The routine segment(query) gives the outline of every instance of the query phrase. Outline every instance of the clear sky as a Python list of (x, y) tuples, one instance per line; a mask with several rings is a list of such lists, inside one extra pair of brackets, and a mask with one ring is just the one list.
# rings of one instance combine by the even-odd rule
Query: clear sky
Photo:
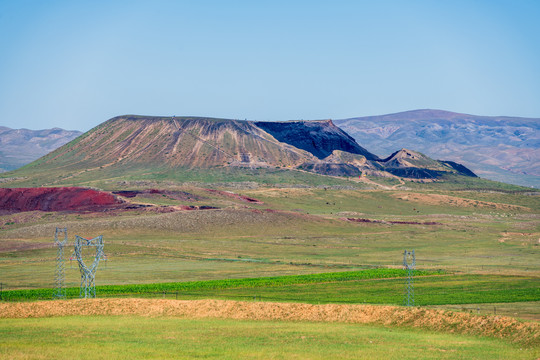
[(0, 126), (36, 129), (59, 127), (85, 131), (114, 116), (125, 114), (163, 115), (191, 115), (260, 120), (319, 119), (376, 115), (422, 108), (442, 109), (479, 115), (504, 115), (540, 118), (540, 0), (398, 1), (316, 1), (233, 1), (135, 1), (56, 1), (0, 0)]

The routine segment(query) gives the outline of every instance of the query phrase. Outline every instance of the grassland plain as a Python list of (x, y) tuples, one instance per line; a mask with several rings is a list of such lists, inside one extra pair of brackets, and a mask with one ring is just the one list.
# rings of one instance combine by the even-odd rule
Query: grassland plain
[[(247, 204), (235, 199), (212, 195), (203, 189), (182, 188), (186, 192), (205, 194), (206, 198), (186, 203), (219, 206), (219, 210), (160, 213), (148, 211), (96, 214), (47, 213), (34, 212), (1, 216), (3, 223), (0, 231), (3, 281), (9, 287), (43, 287), (50, 283), (56, 254), (51, 239), (55, 226), (67, 226), (71, 234), (87, 236), (104, 235), (108, 260), (99, 271), (103, 284), (120, 284), (128, 282), (144, 282), (215, 279), (231, 277), (260, 276), (309, 273), (380, 266), (400, 267), (402, 249), (416, 249), (418, 267), (423, 268), (441, 268), (445, 270), (497, 274), (538, 275), (540, 264), (538, 241), (539, 236), (538, 196), (499, 194), (477, 194), (488, 204), (495, 203), (496, 207), (476, 207), (467, 202), (449, 206), (439, 202), (431, 203), (432, 192), (424, 192), (413, 200), (399, 200), (400, 191), (361, 191), (287, 188), (283, 189), (269, 188), (246, 190), (240, 193), (262, 200), (264, 204)], [(68, 273), (68, 284), (77, 285), (77, 268)], [(350, 222), (348, 218), (378, 221), (369, 223)], [(162, 199), (142, 198), (146, 202), (158, 202)], [(161, 197), (170, 203), (181, 204), (176, 200)], [(407, 222), (411, 224), (396, 224), (389, 221)], [(466, 192), (467, 198), (477, 196)]]
[[(96, 288), (100, 297), (130, 297), (186, 299), (222, 299), (291, 302), (322, 304), (340, 303), (349, 304), (383, 304), (402, 305), (404, 300), (404, 271), (396, 269), (371, 269), (359, 271), (286, 276), (169, 283), (117, 285), (103, 285)], [(540, 291), (536, 277), (479, 275), (457, 275), (453, 274), (435, 275), (439, 272), (417, 271), (415, 285), (416, 291), (415, 304), (419, 306), (432, 306), (437, 305), (474, 313), (491, 314), (505, 314), (528, 320), (540, 320), (537, 309), (540, 305)], [(2, 291), (1, 297), (5, 301), (33, 301), (41, 299), (52, 299), (53, 288)], [(79, 294), (79, 287), (66, 288), (66, 298), (77, 298)]]
[[(272, 277), (229, 279), (170, 283), (136, 284), (122, 285), (107, 285), (98, 287), (101, 296), (130, 295), (134, 296), (165, 292), (169, 293), (174, 292), (184, 296), (195, 291), (201, 291), (208, 296), (217, 296), (222, 290), (233, 289), (251, 289), (278, 288), (291, 285), (322, 284), (337, 282), (347, 282), (361, 280), (405, 278), (407, 271), (400, 269), (371, 269), (359, 271), (337, 272), (303, 275), (295, 275)], [(1, 293), (1, 300), (18, 301), (42, 299), (48, 299), (52, 297), (53, 289), (49, 288), (42, 289), (26, 289), (5, 291)], [(78, 288), (67, 288), (66, 297), (78, 297)], [(438, 271), (426, 271), (418, 270), (416, 276), (426, 276), (442, 273)], [(299, 301), (305, 301), (305, 298), (298, 298)]]
[[(382, 268), (401, 268), (403, 249), (416, 249), (418, 269), (429, 270), (443, 269), (449, 276), (421, 277), (414, 283), (418, 305), (450, 307), (467, 312), (491, 313), (491, 305), (516, 317), (537, 320), (540, 282), (540, 196), (528, 190), (482, 183), (474, 190), (466, 183), (449, 186), (441, 183), (419, 184), (391, 180), (379, 181), (379, 186), (342, 179), (337, 183), (321, 177), (306, 185), (303, 172), (291, 185), (281, 172), (270, 173), (267, 184), (252, 184), (250, 176), (234, 178), (242, 183), (203, 184), (204, 174), (194, 174), (183, 183), (174, 182), (187, 176), (167, 174), (156, 180), (150, 173), (126, 180), (119, 177), (85, 179), (82, 183), (112, 190), (159, 188), (193, 194), (191, 199), (178, 200), (168, 195), (142, 195), (128, 200), (144, 204), (214, 206), (218, 210), (165, 212), (158, 209), (100, 213), (52, 213), (34, 212), (0, 215), (0, 281), (5, 289), (29, 289), (52, 288), (56, 254), (52, 239), (56, 226), (68, 227), (70, 239), (76, 234), (88, 237), (104, 234), (107, 261), (101, 263), (96, 278), (99, 293), (100, 286), (120, 286), (295, 275)], [(401, 304), (404, 287), (402, 278), (295, 284), (259, 288), (237, 286), (217, 290), (194, 289), (178, 293), (181, 299), (226, 299), (321, 303), (346, 303)], [(406, 339), (421, 334), (418, 345), (433, 336), (450, 336), (448, 344), (461, 344), (471, 352), (459, 352), (459, 346), (426, 348), (424, 358), (483, 358), (498, 358), (489, 348), (500, 349), (503, 358), (531, 358), (536, 350), (520, 350), (512, 345), (490, 339), (457, 340), (452, 335), (392, 328)], [(246, 359), (263, 349), (276, 358), (289, 358), (302, 353), (321, 358), (334, 355), (327, 352), (310, 352), (309, 347), (293, 341), (290, 349), (281, 353), (274, 347), (251, 347), (245, 351)], [(336, 344), (335, 351), (343, 351), (343, 357), (357, 358), (369, 350), (351, 341), (350, 347)], [(80, 280), (76, 262), (67, 261), (66, 286), (76, 288)], [(258, 199), (261, 203), (250, 203), (222, 193), (209, 192), (206, 188), (216, 188)], [(265, 332), (259, 342), (288, 343), (287, 339)], [(223, 343), (216, 340), (215, 347), (203, 348), (202, 353), (213, 356)], [(117, 337), (119, 348), (126, 342), (105, 324), (101, 330)], [(284, 329), (290, 326), (311, 327), (310, 323), (276, 323)], [(22, 340), (20, 358), (34, 351)], [(238, 345), (224, 358), (240, 354), (247, 345)], [(189, 342), (193, 335), (178, 334), (175, 338)], [(379, 351), (389, 351), (386, 340), (381, 340)], [(226, 325), (243, 330), (246, 322)], [(142, 343), (150, 343), (155, 339), (135, 336)], [(18, 335), (22, 338), (33, 331), (21, 329)], [(84, 321), (112, 321), (108, 318), (98, 317)], [(349, 331), (373, 331), (373, 326)], [(178, 348), (163, 344), (165, 352)], [(217, 171), (212, 182), (222, 181)], [(145, 321), (127, 316), (124, 321)], [(90, 350), (91, 335), (84, 335)], [(467, 348), (465, 342), (481, 341)], [(324, 336), (312, 339), (330, 342)], [(76, 176), (58, 182), (75, 181)], [(478, 308), (482, 305), (489, 306), (485, 311)], [(224, 341), (237, 342), (234, 337)]]
[[(538, 254), (540, 196), (521, 193), (462, 191), (433, 190), (427, 191), (396, 190), (392, 191), (375, 190), (367, 191), (325, 188), (265, 187), (233, 191), (261, 200), (262, 204), (248, 203), (194, 186), (172, 186), (167, 182), (167, 188), (196, 195), (195, 200), (181, 201), (165, 196), (136, 197), (131, 201), (172, 205), (195, 205), (218, 206), (218, 210), (160, 213), (146, 210), (119, 213), (87, 214), (33, 212), (0, 216), (0, 232), (3, 282), (9, 287), (42, 286), (50, 283), (55, 254), (51, 239), (55, 226), (67, 226), (71, 235), (95, 236), (99, 233), (105, 236), (108, 263), (99, 271), (105, 284), (120, 284), (133, 281), (144, 282), (216, 279), (230, 277), (261, 276), (332, 271), (338, 269), (355, 269), (370, 266), (400, 266), (403, 249), (416, 249), (418, 266), (456, 271), (530, 275), (539, 273), (540, 261)], [(74, 271), (67, 281), (76, 284), (78, 274)], [(369, 223), (350, 222), (348, 218), (374, 221)], [(11, 280), (23, 273), (34, 275), (18, 277), (15, 283)]]
[(152, 318), (136, 316), (70, 316), (26, 319), (0, 319), (0, 357), (8, 359), (66, 359), (70, 358), (115, 359), (178, 359), (195, 358), (218, 359), (427, 359), (533, 359), (540, 356), (538, 349), (525, 347), (491, 338), (441, 333), (418, 329), (399, 328), (376, 325), (363, 325), (340, 323), (326, 323), (322, 326), (316, 322), (261, 321), (222, 319), (197, 319), (162, 317)]
[[(523, 323), (511, 318), (491, 316), (483, 316), (445, 311), (385, 306), (359, 305), (320, 305), (209, 300), (189, 301), (141, 299), (81, 299), (55, 302), (15, 303), (0, 303), (0, 330), (9, 335), (0, 340), (6, 342), (5, 351), (17, 351), (26, 355), (33, 354), (36, 346), (31, 342), (38, 332), (36, 328), (52, 327), (49, 335), (39, 337), (38, 343), (47, 351), (60, 343), (68, 348), (73, 347), (73, 343), (57, 336), (62, 324), (71, 324), (66, 327), (71, 328), (87, 323), (97, 323), (90, 328), (79, 327), (75, 337), (86, 343), (105, 333), (112, 335), (108, 341), (122, 347), (126, 343), (150, 343), (156, 331), (145, 333), (134, 332), (132, 327), (128, 332), (132, 338), (124, 339), (112, 330), (108, 317), (115, 316), (114, 329), (131, 328), (122, 323), (134, 315), (152, 318), (153, 325), (176, 320), (178, 328), (195, 319), (235, 319), (234, 325), (242, 329), (246, 323), (252, 323), (254, 331), (258, 324), (263, 329), (268, 321), (281, 321), (274, 325), (286, 332), (287, 327), (295, 327), (299, 333), (308, 332), (312, 325), (318, 323), (320, 328), (338, 330), (341, 325), (355, 325), (344, 329), (357, 336), (327, 339), (320, 337), (309, 338), (306, 334), (299, 335), (318, 348), (324, 343), (342, 350), (343, 354), (335, 354), (335, 358), (351, 358), (350, 350), (357, 356), (370, 356), (370, 349), (357, 346), (367, 343), (358, 331), (377, 332), (383, 325), (389, 333), (395, 332), (415, 342), (415, 334), (422, 334), (424, 345), (419, 344), (421, 358), (433, 358), (432, 348), (424, 346), (431, 342), (426, 340), (431, 336), (439, 337), (441, 332), (447, 337), (448, 345), (437, 350), (453, 358), (464, 358), (468, 354), (479, 354), (484, 346), (491, 346), (504, 352), (499, 354), (488, 352), (494, 358), (515, 358), (509, 354), (532, 356), (539, 353), (540, 329), (538, 323)], [(247, 338), (255, 341), (252, 351), (265, 349), (263, 343), (275, 348), (268, 353), (277, 354), (277, 358), (286, 358), (286, 354), (294, 354), (304, 359), (311, 353), (302, 346), (296, 345), (282, 353), (282, 346), (290, 345), (290, 340), (261, 331), (244, 333)], [(398, 347), (382, 339), (370, 339), (370, 344), (382, 342), (394, 356), (399, 355)], [(214, 350), (197, 341), (195, 345), (202, 354), (219, 356)], [(200, 332), (203, 337), (212, 336), (214, 327), (206, 328), (208, 321), (202, 321)], [(242, 358), (243, 350), (233, 347), (233, 353), (220, 353), (232, 358)], [(155, 349), (141, 348), (146, 357), (155, 358), (151, 354)], [(156, 327), (160, 336), (170, 336), (170, 331), (163, 332)], [(14, 318), (25, 318), (26, 323), (14, 321)], [(181, 334), (176, 333), (175, 340), (184, 340)], [(215, 339), (220, 343), (228, 341), (228, 336), (224, 336), (224, 340)], [(46, 320), (51, 317), (64, 320)], [(384, 351), (380, 358), (386, 357)], [(483, 358), (476, 355), (472, 358)]]

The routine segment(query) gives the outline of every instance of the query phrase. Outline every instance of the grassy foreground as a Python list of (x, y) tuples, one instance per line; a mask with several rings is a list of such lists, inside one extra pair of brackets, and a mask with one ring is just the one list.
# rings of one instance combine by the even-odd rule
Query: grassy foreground
[(403, 328), (389, 328), (384, 326), (335, 323), (327, 323), (322, 327), (320, 323), (306, 322), (264, 321), (217, 319), (183, 319), (166, 317), (152, 318), (129, 316), (105, 316), (73, 317), (65, 317), (0, 320), (0, 358), (13, 359), (65, 359), (69, 358), (116, 359), (161, 359), (182, 358), (231, 359), (293, 359), (297, 358), (322, 359), (532, 359), (540, 356), (540, 348), (528, 348), (491, 338), (437, 333), (424, 330)]

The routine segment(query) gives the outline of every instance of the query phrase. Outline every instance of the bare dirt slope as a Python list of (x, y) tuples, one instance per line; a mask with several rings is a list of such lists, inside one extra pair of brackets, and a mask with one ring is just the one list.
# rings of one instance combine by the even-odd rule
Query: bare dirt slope
[(233, 120), (196, 117), (159, 117), (127, 115), (112, 118), (84, 134), (75, 141), (60, 148), (31, 165), (36, 166), (70, 167), (85, 168), (114, 166), (120, 168), (136, 166), (160, 165), (172, 167), (207, 167), (231, 165), (253, 164), (278, 166), (295, 166), (313, 157), (307, 152), (280, 142), (250, 122)]
[(36, 210), (45, 211), (64, 211), (68, 210), (81, 211), (102, 211), (105, 209), (112, 209), (124, 204), (125, 202), (114, 195), (110, 193), (87, 188), (73, 187), (40, 187), (38, 188), (0, 188), (0, 210), (13, 211), (32, 211)]
[(532, 211), (532, 209), (523, 206), (490, 202), (486, 201), (474, 200), (446, 195), (438, 194), (426, 194), (418, 193), (405, 192), (401, 193), (392, 194), (393, 197), (404, 201), (409, 201), (433, 205), (437, 205), (461, 207), (470, 207), (491, 209), (495, 210), (518, 211)]

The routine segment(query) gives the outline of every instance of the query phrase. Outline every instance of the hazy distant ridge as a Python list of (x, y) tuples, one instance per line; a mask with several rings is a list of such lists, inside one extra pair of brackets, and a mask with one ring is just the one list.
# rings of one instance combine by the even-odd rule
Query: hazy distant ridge
[(464, 164), (480, 176), (495, 180), (530, 186), (540, 187), (540, 118), (526, 118), (502, 116), (480, 116), (437, 110), (416, 110), (393, 114), (334, 120), (335, 124), (343, 129), (369, 150), (383, 157), (402, 147), (415, 149), (433, 158), (450, 160)]
[(27, 164), (45, 155), (72, 140), (83, 133), (75, 130), (67, 130), (56, 128), (40, 130), (16, 129), (0, 126), (0, 172), (12, 170)]

